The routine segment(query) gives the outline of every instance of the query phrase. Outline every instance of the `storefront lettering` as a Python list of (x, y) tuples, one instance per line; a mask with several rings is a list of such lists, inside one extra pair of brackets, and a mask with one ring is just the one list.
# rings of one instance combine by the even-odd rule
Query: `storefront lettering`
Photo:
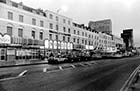
[(11, 42), (11, 37), (8, 35), (3, 35), (5, 36), (0, 35), (0, 43), (10, 44)]

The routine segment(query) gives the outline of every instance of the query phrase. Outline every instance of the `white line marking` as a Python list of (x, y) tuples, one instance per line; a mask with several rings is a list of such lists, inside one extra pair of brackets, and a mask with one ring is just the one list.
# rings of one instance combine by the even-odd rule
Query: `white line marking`
[(20, 77), (24, 75), (26, 72), (27, 74), (27, 70), (25, 70), (18, 75)]
[(79, 63), (80, 65), (85, 67), (87, 65), (82, 64), (84, 63)]
[(0, 82), (3, 81), (11, 80), (16, 79), (21, 77), (18, 76), (16, 77), (11, 77), (3, 79), (0, 79)]
[(75, 66), (71, 64), (72, 67), (75, 68)]
[(45, 68), (44, 67), (43, 72), (46, 72), (47, 70), (47, 68)]
[(60, 65), (59, 68), (60, 70), (64, 70), (63, 69)]

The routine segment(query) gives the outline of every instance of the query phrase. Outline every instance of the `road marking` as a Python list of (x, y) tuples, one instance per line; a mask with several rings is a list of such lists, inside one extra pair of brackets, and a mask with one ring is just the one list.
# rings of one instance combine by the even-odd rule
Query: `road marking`
[(60, 65), (59, 68), (60, 70), (64, 70), (63, 69)]
[(98, 64), (96, 63), (98, 62), (93, 61), (91, 62), (90, 63)]
[(45, 68), (44, 67), (43, 72), (46, 72), (47, 70), (47, 68)]
[(27, 73), (27, 70), (25, 70), (18, 75), (20, 77), (26, 74), (24, 73)]
[(78, 63), (82, 66), (84, 67), (87, 66), (82, 63)]
[(21, 77), (18, 76), (16, 77), (11, 77), (3, 79), (0, 79), (0, 82), (3, 81), (11, 80), (16, 79)]
[(87, 62), (86, 65), (87, 63), (90, 67), (92, 64)]
[(75, 66), (71, 64), (72, 67), (75, 68)]

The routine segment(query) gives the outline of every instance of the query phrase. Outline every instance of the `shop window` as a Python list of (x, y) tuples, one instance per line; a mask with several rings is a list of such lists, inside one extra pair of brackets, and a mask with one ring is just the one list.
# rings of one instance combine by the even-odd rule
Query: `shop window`
[(3, 48), (1, 51), (1, 60), (5, 60), (5, 50)]
[(12, 36), (12, 32), (13, 28), (11, 26), (7, 26), (7, 34), (11, 36)]

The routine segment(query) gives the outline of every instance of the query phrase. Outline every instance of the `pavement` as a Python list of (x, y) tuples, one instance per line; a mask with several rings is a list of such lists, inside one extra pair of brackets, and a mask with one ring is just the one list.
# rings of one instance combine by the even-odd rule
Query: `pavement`
[(44, 64), (48, 63), (47, 59), (43, 60), (35, 59), (32, 59), (28, 60), (22, 60), (8, 61), (0, 61), (0, 68), (11, 67), (24, 66), (31, 65), (35, 65)]

